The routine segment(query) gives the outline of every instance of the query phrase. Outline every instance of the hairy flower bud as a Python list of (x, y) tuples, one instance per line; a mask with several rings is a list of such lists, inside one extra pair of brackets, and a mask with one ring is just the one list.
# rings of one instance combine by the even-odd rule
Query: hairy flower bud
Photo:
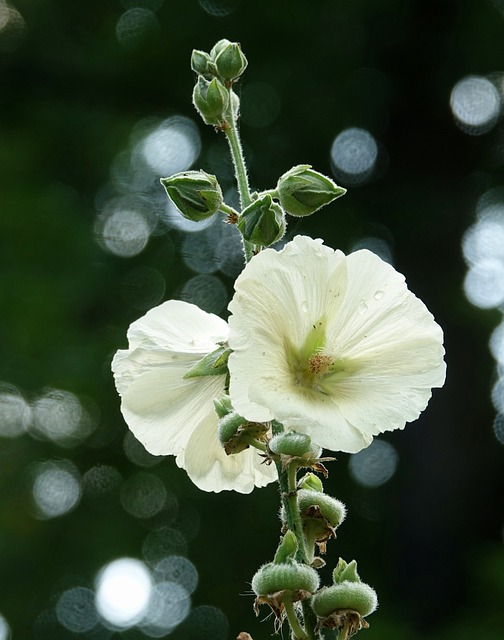
[(202, 221), (215, 214), (219, 209), (223, 201), (222, 191), (216, 177), (201, 170), (183, 172), (161, 180), (167, 194), (185, 218), (194, 221)]
[(193, 91), (193, 103), (205, 123), (210, 125), (219, 126), (225, 121), (225, 113), (229, 104), (229, 92), (218, 78), (214, 78), (210, 81), (200, 75)]
[(271, 563), (264, 565), (257, 571), (252, 580), (252, 590), (259, 596), (267, 596), (278, 592), (285, 591), (291, 592), (296, 591), (304, 591), (312, 594), (318, 589), (319, 583), (319, 577), (316, 571), (309, 566), (300, 564), (296, 562), (288, 562), (279, 564)]
[(274, 564), (284, 563), (289, 560), (294, 560), (295, 555), (298, 549), (298, 545), (296, 537), (294, 533), (290, 530), (288, 530), (283, 537), (277, 549), (274, 559)]
[(244, 209), (238, 221), (237, 226), (245, 240), (259, 246), (268, 246), (281, 239), (285, 231), (286, 226), (284, 213), (281, 207), (272, 200), (271, 196), (268, 194), (260, 197), (254, 201)]
[(325, 618), (335, 613), (340, 610), (352, 610), (364, 617), (372, 613), (377, 608), (378, 602), (376, 592), (367, 584), (360, 582), (355, 582), (345, 581), (335, 585), (323, 588), (312, 597), (311, 604), (313, 610), (318, 617)]
[(329, 526), (335, 528), (339, 526), (344, 521), (346, 514), (346, 509), (344, 504), (338, 500), (324, 493), (304, 489), (298, 490), (298, 504), (301, 515), (305, 522), (324, 519)]
[(322, 482), (319, 477), (312, 473), (309, 472), (302, 476), (298, 484), (300, 489), (305, 489), (319, 492), (323, 493), (324, 490)]
[(282, 207), (289, 215), (300, 217), (311, 215), (319, 209), (346, 193), (346, 189), (338, 186), (329, 178), (313, 170), (310, 165), (297, 165), (280, 177), (276, 187)]
[(302, 456), (309, 453), (314, 457), (319, 457), (321, 450), (317, 445), (313, 444), (310, 437), (305, 434), (298, 433), (294, 431), (290, 431), (275, 435), (269, 442), (269, 447), (272, 452), (276, 454), (281, 454), (289, 456)]
[(333, 572), (333, 580), (334, 584), (336, 584), (344, 581), (353, 582), (360, 582), (360, 578), (357, 572), (357, 564), (355, 560), (351, 561), (350, 563), (346, 563), (342, 558), (339, 558), (338, 564)]
[(197, 50), (193, 50), (191, 57), (191, 69), (196, 73), (200, 75), (211, 75), (212, 69), (211, 65), (212, 61), (210, 55), (203, 51)]
[(219, 76), (226, 81), (230, 82), (234, 82), (242, 75), (246, 68), (248, 63), (247, 60), (242, 51), (239, 43), (226, 42), (228, 43), (221, 48), (215, 58), (215, 63)]

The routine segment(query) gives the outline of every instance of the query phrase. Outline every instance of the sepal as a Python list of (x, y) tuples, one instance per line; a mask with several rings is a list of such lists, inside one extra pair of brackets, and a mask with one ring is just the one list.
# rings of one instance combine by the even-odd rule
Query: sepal
[(204, 220), (217, 213), (223, 202), (222, 190), (215, 176), (201, 170), (182, 172), (160, 180), (168, 196), (185, 218), (196, 222)]
[(237, 227), (247, 241), (258, 246), (268, 246), (281, 239), (285, 232), (286, 225), (284, 212), (278, 203), (273, 202), (272, 197), (268, 194), (259, 197), (244, 209), (237, 223)]
[(232, 350), (226, 345), (222, 345), (196, 363), (183, 377), (186, 379), (195, 377), (199, 377), (219, 375), (223, 375), (228, 373), (227, 361)]

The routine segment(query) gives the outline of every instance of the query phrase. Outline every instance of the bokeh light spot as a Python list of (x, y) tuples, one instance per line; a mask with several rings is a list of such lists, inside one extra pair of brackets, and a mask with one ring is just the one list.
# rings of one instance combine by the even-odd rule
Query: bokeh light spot
[(471, 267), (467, 273), (464, 280), (464, 291), (467, 298), (472, 304), (480, 308), (487, 309), (493, 308), (499, 306), (504, 300), (504, 261), (493, 259), (483, 259)]
[(166, 488), (160, 478), (150, 473), (144, 472), (138, 472), (127, 479), (122, 488), (121, 493), (121, 501), (124, 508), (127, 512), (136, 517), (141, 519), (152, 517), (161, 511), (165, 505), (167, 494)]
[(349, 460), (349, 471), (353, 478), (360, 484), (366, 487), (377, 487), (382, 485), (392, 477), (396, 470), (398, 462), (398, 455), (396, 449), (390, 444), (384, 441), (375, 439), (370, 446), (358, 453), (351, 456)]
[(74, 447), (81, 443), (94, 429), (95, 425), (90, 415), (86, 412), (78, 398), (73, 393), (57, 389), (49, 389), (33, 403), (32, 408), (33, 419), (29, 428), (33, 436), (48, 439), (63, 447)]
[(119, 209), (104, 218), (99, 218), (95, 227), (95, 233), (97, 238), (108, 251), (118, 256), (128, 258), (139, 254), (146, 247), (150, 234), (150, 228), (146, 219), (139, 211), (130, 209)]
[(193, 609), (183, 625), (184, 640), (201, 640), (201, 638), (205, 638), (209, 640), (225, 640), (228, 638), (229, 624), (226, 616), (221, 610), (215, 607), (206, 605), (202, 605)]
[(32, 490), (32, 494), (37, 510), (37, 516), (44, 520), (65, 515), (76, 507), (81, 497), (81, 489), (78, 471), (71, 462), (64, 460), (48, 461), (34, 465), (33, 470), (34, 480)]
[(83, 476), (82, 482), (84, 498), (95, 508), (99, 510), (107, 510), (119, 502), (119, 493), (122, 482), (121, 474), (114, 467), (106, 465), (98, 465), (89, 469)]
[[(214, 239), (214, 234), (209, 230), (208, 232), (204, 231), (187, 235), (183, 241), (181, 253), (184, 264), (197, 273), (202, 274), (211, 274), (218, 270), (219, 266), (219, 248)], [(208, 229), (214, 229), (215, 224)], [(219, 228), (225, 225), (221, 224)]]
[(136, 48), (149, 40), (152, 36), (157, 35), (160, 29), (160, 24), (157, 18), (153, 12), (146, 8), (140, 7), (133, 7), (121, 15), (116, 26), (116, 35), (120, 44), (127, 48)]
[(111, 562), (102, 568), (95, 579), (95, 605), (99, 613), (105, 621), (118, 628), (127, 628), (134, 625), (140, 621), (147, 610), (153, 586), (150, 573), (143, 562), (134, 558), (121, 558)]
[(500, 444), (504, 445), (504, 414), (498, 413), (494, 420), (493, 429), (495, 436)]
[(497, 89), (489, 79), (479, 76), (468, 76), (457, 83), (452, 90), (450, 98), (450, 107), (457, 122), (464, 132), (473, 135), (479, 135), (488, 131), (493, 127), (497, 120), (500, 112), (500, 97)]
[(64, 627), (73, 632), (77, 633), (81, 633), (89, 631), (98, 624), (98, 617), (95, 606), (95, 597), (92, 590), (82, 587), (76, 587), (67, 590), (61, 594), (56, 605), (56, 615), (58, 620)]
[(205, 311), (217, 314), (221, 312), (225, 307), (227, 303), (228, 295), (225, 287), (221, 280), (215, 276), (211, 275), (199, 275), (192, 278), (185, 283), (180, 293), (180, 299), (198, 306)]
[(141, 143), (141, 149), (144, 157), (151, 170), (159, 177), (166, 177), (178, 172), (186, 170), (195, 162), (201, 151), (201, 141), (198, 129), (193, 121), (183, 116), (172, 116), (159, 124), (154, 130), (147, 134)]
[(358, 128), (348, 128), (340, 133), (335, 139), (332, 145), (330, 154), (333, 172), (337, 179), (341, 180), (345, 184), (355, 185), (363, 184), (371, 178), (377, 161), (378, 153), (378, 146), (373, 136), (366, 130)]
[(198, 574), (194, 565), (186, 557), (175, 555), (163, 558), (155, 567), (154, 575), (160, 583), (165, 581), (179, 583), (189, 594), (193, 593), (197, 586), (198, 582)]
[(162, 637), (171, 631), (183, 621), (189, 613), (191, 606), (191, 602), (189, 594), (183, 586), (175, 582), (160, 582), (153, 587), (148, 607), (141, 625), (142, 632), (151, 637)]
[(11, 632), (9, 624), (8, 624), (6, 619), (0, 613), (0, 640), (10, 640), (11, 638)]
[(143, 555), (145, 559), (150, 565), (155, 566), (164, 558), (168, 556), (177, 555), (183, 556), (187, 554), (187, 542), (179, 531), (169, 527), (162, 527), (149, 533), (144, 541), (142, 548)]
[(252, 82), (244, 87), (241, 100), (241, 118), (244, 123), (253, 128), (259, 128), (264, 127), (272, 123), (280, 113), (281, 103), (280, 97), (276, 91), (271, 85), (260, 82)]
[(504, 261), (504, 204), (497, 204), (483, 211), (478, 221), (466, 230), (462, 242), (462, 248), (464, 257), (468, 265), (474, 265), (488, 258), (495, 258)]
[(17, 389), (10, 385), (2, 384), (0, 387), (0, 437), (13, 438), (17, 437), (25, 433), (28, 428), (31, 421), (31, 409), (28, 403)]
[(209, 14), (216, 17), (223, 17), (228, 15), (232, 13), (236, 10), (239, 5), (241, 0), (199, 0), (199, 4), (204, 11)]
[(0, 0), (0, 51), (13, 51), (19, 46), (26, 32), (26, 24), (24, 19), (18, 10), (8, 4), (5, 0)]
[(128, 273), (124, 277), (121, 284), (121, 292), (125, 301), (135, 308), (143, 310), (147, 310), (158, 304), (161, 300), (165, 292), (165, 281), (160, 271), (154, 268), (145, 266), (140, 266), (133, 269)]

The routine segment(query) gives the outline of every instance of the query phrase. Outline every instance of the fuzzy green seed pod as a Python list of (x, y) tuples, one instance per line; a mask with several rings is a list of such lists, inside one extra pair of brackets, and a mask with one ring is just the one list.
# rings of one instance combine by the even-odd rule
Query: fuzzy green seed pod
[(316, 615), (321, 618), (326, 618), (338, 610), (347, 609), (358, 612), (360, 616), (364, 617), (372, 613), (377, 608), (378, 602), (376, 592), (367, 584), (360, 582), (353, 582), (345, 581), (336, 585), (329, 587), (324, 587), (313, 596), (311, 600), (311, 606)]
[(326, 494), (305, 489), (298, 490), (298, 501), (300, 512), (304, 520), (310, 520), (312, 516), (314, 509), (317, 513), (316, 519), (324, 518), (331, 527), (337, 527), (344, 521), (346, 514), (346, 509), (344, 504), (338, 500)]
[(282, 591), (296, 591), (300, 590), (312, 593), (318, 590), (319, 582), (319, 577), (317, 572), (309, 566), (300, 564), (296, 562), (290, 562), (286, 563), (278, 564), (271, 563), (264, 565), (257, 571), (252, 580), (252, 590), (259, 596), (267, 596)]
[(269, 448), (273, 453), (291, 456), (302, 456), (313, 451), (313, 457), (318, 457), (320, 450), (320, 448), (313, 444), (310, 437), (305, 434), (298, 433), (294, 431), (290, 431), (278, 434), (272, 438), (269, 444)]
[(310, 165), (297, 165), (280, 177), (276, 188), (283, 209), (292, 216), (301, 217), (310, 215), (339, 197), (346, 193), (346, 189), (338, 186), (329, 178), (320, 173), (313, 170)]

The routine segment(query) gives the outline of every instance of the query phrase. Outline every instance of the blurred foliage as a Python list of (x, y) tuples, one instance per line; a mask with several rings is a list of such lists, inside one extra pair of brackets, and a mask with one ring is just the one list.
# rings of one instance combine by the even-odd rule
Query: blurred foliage
[[(254, 619), (249, 582), (258, 565), (271, 559), (278, 539), (277, 492), (272, 485), (249, 496), (201, 494), (169, 458), (151, 469), (178, 500), (178, 513), (162, 512), (157, 519), (138, 519), (123, 509), (118, 494), (103, 504), (84, 498), (72, 512), (46, 521), (34, 516), (30, 479), (34, 462), (70, 459), (81, 475), (98, 465), (111, 465), (126, 480), (140, 469), (123, 452), (126, 431), (109, 367), (114, 350), (124, 347), (127, 325), (145, 311), (124, 294), (124, 279), (134, 267), (151, 266), (163, 273), (166, 299), (177, 295), (183, 282), (194, 275), (181, 261), (182, 232), (172, 231), (152, 236), (145, 250), (131, 259), (107, 253), (94, 239), (99, 195), (110, 179), (112, 162), (128, 145), (135, 125), (146, 118), (180, 115), (197, 120), (190, 101), (193, 79), (188, 63), (192, 48), (208, 50), (221, 37), (240, 41), (250, 63), (241, 86), (244, 101), (253, 83), (267, 84), (277, 97), (276, 117), (264, 127), (241, 124), (254, 187), (271, 188), (281, 173), (298, 163), (311, 163), (317, 170), (331, 174), (329, 151), (334, 137), (346, 127), (363, 127), (380, 142), (383, 161), (376, 177), (310, 219), (292, 222), (290, 231), (323, 237), (327, 244), (348, 251), (363, 236), (379, 237), (391, 246), (395, 266), (406, 275), (410, 288), (424, 300), (446, 332), (448, 381), (416, 424), (385, 437), (399, 452), (399, 472), (386, 484), (373, 490), (361, 487), (348, 475), (347, 455), (339, 455), (326, 488), (349, 506), (349, 517), (330, 549), (329, 564), (356, 556), (362, 577), (376, 588), (381, 604), (363, 637), (456, 640), (478, 636), (493, 640), (501, 637), (504, 570), (502, 539), (503, 451), (492, 431), (494, 412), (490, 400), (493, 366), (487, 339), (501, 314), (476, 309), (464, 298), (461, 236), (473, 220), (476, 199), (489, 188), (504, 184), (503, 121), (483, 136), (471, 136), (458, 129), (448, 106), (453, 85), (469, 73), (485, 76), (501, 72), (504, 55), (504, 15), (501, 1), (410, 0), (216, 1), (111, 1), (11, 0), (21, 19), (9, 30), (0, 28), (0, 204), (0, 379), (32, 401), (51, 388), (74, 392), (94, 416), (96, 428), (85, 442), (70, 448), (28, 435), (0, 441), (0, 612), (12, 628), (14, 638), (77, 638), (54, 621), (54, 602), (64, 589), (78, 584), (92, 588), (95, 574), (105, 563), (122, 556), (140, 557), (146, 534), (164, 524), (186, 535), (188, 556), (200, 575), (192, 606), (209, 605), (222, 609), (229, 621), (229, 639), (245, 628), (257, 639), (270, 634), (270, 626)], [(131, 7), (153, 8), (145, 29), (117, 38), (120, 17)], [(194, 168), (205, 168), (221, 143), (213, 131), (197, 122), (204, 149)], [(188, 621), (171, 634), (175, 640), (198, 637)], [(112, 637), (145, 638), (139, 631), (125, 631)], [(207, 640), (223, 640), (219, 632), (207, 627)]]

